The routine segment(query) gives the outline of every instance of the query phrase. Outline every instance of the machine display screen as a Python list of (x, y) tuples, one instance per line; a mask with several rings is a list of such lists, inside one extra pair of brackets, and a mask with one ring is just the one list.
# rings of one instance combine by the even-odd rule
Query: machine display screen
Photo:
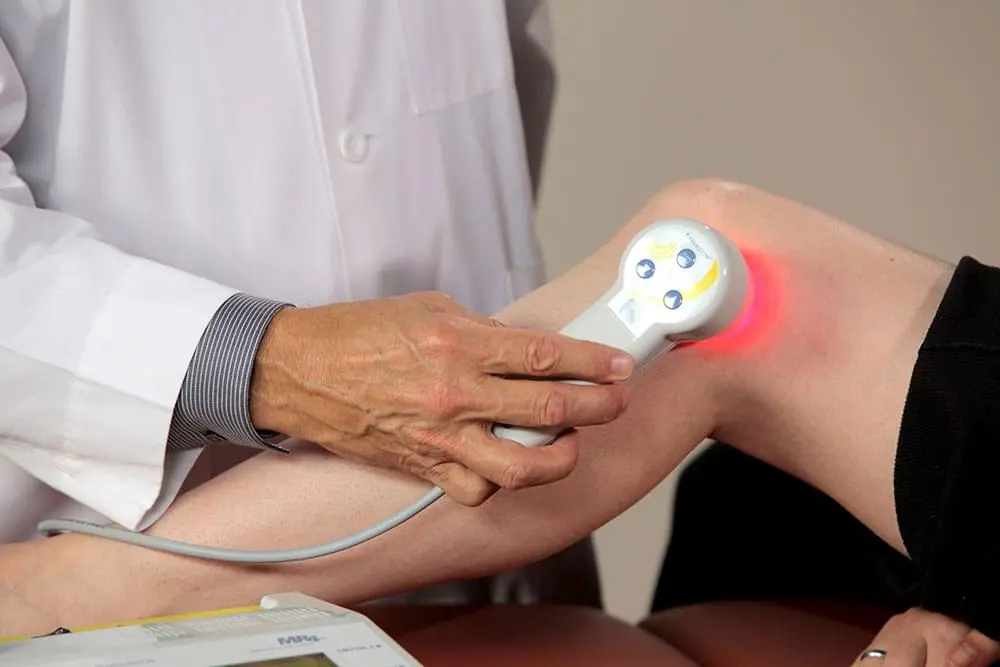
[(323, 654), (311, 654), (309, 655), (271, 659), (260, 661), (244, 662), (223, 666), (226, 667), (339, 667), (330, 658)]

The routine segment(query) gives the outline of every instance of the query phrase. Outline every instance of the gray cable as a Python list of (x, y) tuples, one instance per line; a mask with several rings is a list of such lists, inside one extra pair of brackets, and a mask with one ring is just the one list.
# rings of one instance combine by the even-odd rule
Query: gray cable
[(341, 552), (375, 538), (402, 524), (428, 507), (444, 495), (442, 488), (435, 487), (416, 502), (389, 518), (375, 525), (336, 541), (315, 546), (283, 550), (259, 551), (207, 547), (77, 520), (57, 519), (43, 521), (38, 526), (39, 531), (51, 535), (61, 533), (78, 533), (135, 545), (155, 550), (194, 557), (202, 559), (240, 563), (267, 564), (284, 563), (313, 559)]

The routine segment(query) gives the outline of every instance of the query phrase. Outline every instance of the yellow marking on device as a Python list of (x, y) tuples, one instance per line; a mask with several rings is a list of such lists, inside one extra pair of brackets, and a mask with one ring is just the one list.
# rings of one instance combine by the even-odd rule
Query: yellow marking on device
[[(189, 613), (118, 622), (70, 629), (72, 633), (76, 633), (117, 628), (122, 627), (181, 621), (217, 617), (262, 611), (262, 607), (258, 605), (251, 606)], [(0, 638), (0, 644), (11, 643), (37, 638), (35, 634), (10, 637)]]
[(698, 298), (712, 286), (718, 278), (719, 274), (719, 267), (718, 260), (715, 260), (709, 269), (703, 277), (685, 293), (683, 293), (683, 301), (692, 301)]
[(633, 287), (628, 289), (628, 293), (631, 298), (640, 301), (642, 301), (653, 304), (660, 304), (662, 297), (651, 295), (643, 292)]
[(676, 250), (676, 242), (671, 241), (663, 245), (661, 243), (651, 242), (650, 247), (650, 254), (653, 259), (658, 260), (664, 260), (672, 258)]

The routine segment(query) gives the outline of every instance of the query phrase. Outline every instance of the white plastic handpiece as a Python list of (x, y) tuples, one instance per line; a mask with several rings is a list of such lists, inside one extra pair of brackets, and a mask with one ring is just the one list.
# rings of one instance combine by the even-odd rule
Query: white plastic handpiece
[[(632, 356), (638, 373), (662, 354), (681, 342), (707, 339), (725, 330), (741, 312), (748, 289), (748, 272), (742, 254), (729, 240), (708, 226), (693, 220), (674, 218), (653, 223), (635, 236), (623, 254), (617, 281), (607, 292), (560, 332), (565, 335), (621, 349)], [(544, 446), (556, 439), (562, 429), (536, 429), (495, 425), (492, 432), (498, 437), (511, 440), (528, 447)]]

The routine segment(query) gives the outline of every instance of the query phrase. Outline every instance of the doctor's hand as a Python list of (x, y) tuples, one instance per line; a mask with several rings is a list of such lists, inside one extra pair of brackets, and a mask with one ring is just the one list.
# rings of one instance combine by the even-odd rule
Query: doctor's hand
[[(420, 293), (400, 297), (285, 310), (278, 314), (266, 332), (255, 363), (250, 395), (251, 419), (256, 427), (311, 441), (345, 458), (408, 472), (441, 487), (453, 499), (470, 507), (483, 503), (498, 488), (515, 489), (554, 482), (567, 476), (577, 464), (577, 440), (572, 430), (547, 447), (530, 449), (492, 435), (488, 427), (494, 422), (516, 426), (565, 428), (606, 423), (624, 413), (628, 389), (615, 383), (631, 375), (633, 361), (621, 351), (547, 332), (508, 328), (489, 318), (467, 311), (440, 293)], [(557, 382), (562, 377), (595, 383), (584, 385)]]
[(891, 618), (854, 664), (860, 667), (988, 667), (1000, 659), (1000, 644), (954, 619), (918, 608), (914, 608)]

